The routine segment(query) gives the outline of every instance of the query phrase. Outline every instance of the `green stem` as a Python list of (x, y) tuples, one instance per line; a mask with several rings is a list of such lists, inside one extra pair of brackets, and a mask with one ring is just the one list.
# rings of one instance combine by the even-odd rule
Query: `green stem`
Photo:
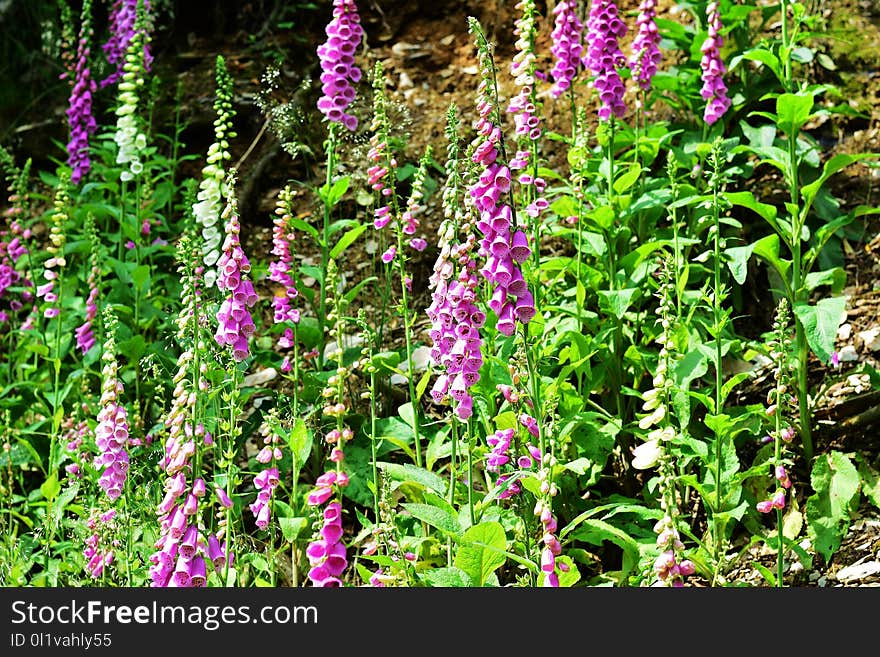
[(717, 181), (713, 186), (713, 227), (715, 232), (714, 236), (713, 299), (713, 315), (715, 338), (715, 413), (716, 420), (715, 437), (715, 502), (713, 512), (713, 531), (715, 558), (715, 567), (713, 573), (713, 587), (717, 579), (721, 563), (722, 539), (719, 520), (722, 502), (721, 472), (722, 466), (722, 444), (723, 434), (717, 421), (721, 413), (723, 401), (722, 393), (723, 377), (721, 364), (722, 360), (722, 346), (721, 269), (720, 226), (718, 188)]
[(409, 314), (408, 292), (406, 282), (406, 276), (403, 237), (402, 230), (398, 221), (397, 228), (397, 260), (401, 285), (403, 322), (404, 322), (405, 342), (408, 368), (407, 377), (409, 391), (413, 414), (414, 447), (417, 467), (422, 467), (419, 401), (416, 396), (415, 381), (415, 373), (413, 364), (412, 351), (411, 322)]
[[(330, 247), (329, 242), (330, 238), (329, 231), (332, 207), (327, 196), (323, 204), (323, 220), (321, 246), (322, 252), (321, 270), (322, 274), (318, 317), (320, 337), (319, 351), (317, 359), (319, 372), (324, 366), (324, 349), (325, 341), (324, 332), (326, 324), (327, 276)], [(330, 122), (327, 144), (326, 179), (325, 189), (329, 192), (332, 186), (335, 164), (336, 135), (338, 124)]]

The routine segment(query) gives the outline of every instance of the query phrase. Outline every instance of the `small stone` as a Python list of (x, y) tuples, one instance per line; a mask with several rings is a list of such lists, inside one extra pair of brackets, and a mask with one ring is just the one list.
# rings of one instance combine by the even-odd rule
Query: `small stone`
[(839, 360), (842, 362), (851, 362), (858, 361), (859, 358), (855, 348), (853, 345), (846, 345), (838, 351)]
[(843, 323), (838, 329), (837, 335), (838, 339), (843, 340), (847, 340), (850, 338), (852, 331), (852, 325), (848, 323)]
[(455, 39), (455, 34), (450, 34), (440, 40), (440, 44), (445, 47), (447, 47), (453, 43)]
[(825, 587), (827, 583), (827, 579), (825, 576), (821, 576), (817, 581), (817, 585), (820, 587)]
[(479, 71), (478, 67), (475, 65), (471, 65), (473, 66), (462, 67), (462, 73), (469, 75), (476, 75)]
[(839, 581), (844, 582), (863, 579), (870, 576), (880, 573), (880, 562), (876, 561), (869, 561), (869, 562), (853, 564), (841, 569), (836, 573), (836, 577)]
[(244, 387), (250, 387), (263, 385), (277, 377), (277, 371), (273, 368), (270, 367), (245, 376), (242, 382)]
[(876, 327), (871, 329), (857, 333), (857, 336), (867, 350), (876, 351), (880, 350), (880, 327)]
[(413, 82), (409, 75), (405, 72), (401, 72), (399, 78), (398, 86), (401, 90), (405, 89), (409, 89), (414, 86)]

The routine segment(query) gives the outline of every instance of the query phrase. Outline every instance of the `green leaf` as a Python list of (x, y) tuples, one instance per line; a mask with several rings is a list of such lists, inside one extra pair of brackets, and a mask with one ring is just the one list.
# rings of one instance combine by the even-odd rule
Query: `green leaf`
[(819, 456), (814, 463), (811, 475), (811, 485), (816, 492), (808, 498), (806, 505), (807, 529), (815, 550), (822, 555), (826, 563), (837, 550), (848, 529), (850, 521), (850, 509), (858, 499), (860, 481), (858, 471), (846, 455), (836, 450)]
[(484, 586), (492, 573), (505, 563), (506, 536), (503, 526), (497, 522), (491, 521), (481, 523), (468, 529), (462, 537), (462, 545), (457, 549), (454, 565), (469, 575), (475, 584), (480, 587)]
[(403, 483), (411, 482), (416, 483), (441, 495), (445, 495), (447, 488), (447, 482), (442, 478), (435, 474), (424, 469), (411, 464), (402, 464), (383, 462), (378, 462), (377, 466), (384, 471), (387, 476), (396, 481)]
[(281, 531), (285, 541), (292, 542), (296, 540), (306, 526), (307, 522), (307, 518), (301, 517), (279, 517), (278, 520)]
[(739, 285), (743, 285), (746, 279), (748, 270), (747, 265), (755, 247), (755, 243), (746, 246), (729, 248), (725, 250), (728, 266), (735, 280)]
[(621, 571), (621, 579), (637, 566), (640, 553), (639, 544), (629, 535), (621, 529), (602, 520), (596, 519), (584, 519), (577, 530), (571, 533), (571, 538), (599, 546), (606, 540), (612, 542), (623, 550), (623, 557)]
[(827, 285), (831, 287), (831, 291), (834, 295), (840, 293), (846, 282), (846, 272), (840, 267), (834, 267), (834, 268), (818, 272), (811, 272), (805, 277), (804, 284), (807, 291), (811, 291), (822, 285)]
[(288, 438), (288, 447), (296, 465), (297, 469), (301, 469), (310, 456), (313, 444), (313, 437), (302, 418), (296, 418), (290, 430)]
[(449, 567), (435, 568), (424, 572), (420, 575), (433, 587), (452, 588), (467, 588), (473, 586), (473, 581), (469, 575), (459, 567)]
[(131, 277), (135, 287), (141, 294), (145, 293), (150, 284), (150, 267), (144, 264), (137, 267), (131, 272)]
[(371, 283), (378, 280), (378, 276), (369, 276), (360, 281), (344, 294), (344, 298), (348, 304), (351, 304), (354, 300), (359, 292), (366, 286)]
[(813, 94), (802, 92), (796, 93), (785, 93), (777, 97), (776, 105), (777, 123), (780, 130), (789, 135), (799, 133), (804, 124), (809, 120), (814, 101)]
[(333, 247), (329, 255), (331, 259), (337, 259), (339, 256), (349, 246), (365, 231), (367, 227), (365, 224), (361, 224), (354, 227), (346, 232)]
[(426, 523), (431, 526), (448, 533), (459, 534), (462, 532), (462, 528), (457, 518), (445, 510), (429, 504), (415, 503), (405, 503), (401, 505), (414, 517)]
[(820, 300), (815, 306), (802, 302), (794, 303), (794, 313), (803, 326), (809, 346), (820, 360), (827, 363), (831, 357), (839, 326), (845, 318), (846, 299), (842, 297), (834, 297)]
[(772, 266), (773, 266), (784, 280), (792, 261), (783, 259), (779, 255), (779, 235), (775, 234), (771, 234), (754, 243), (754, 254)]
[(308, 233), (316, 242), (320, 244), (321, 240), (320, 234), (317, 228), (308, 223), (302, 219), (297, 217), (291, 217), (288, 222), (291, 226), (298, 230)]
[(764, 219), (773, 227), (777, 214), (777, 208), (773, 205), (759, 202), (750, 191), (744, 191), (742, 192), (726, 192), (722, 195), (730, 204), (744, 207), (753, 211)]
[(873, 153), (862, 153), (858, 154), (840, 154), (836, 155), (826, 162), (823, 168), (823, 172), (817, 180), (801, 188), (801, 195), (804, 200), (804, 205), (802, 211), (802, 216), (806, 216), (812, 203), (815, 199), (820, 189), (829, 178), (838, 172), (850, 165), (861, 160), (876, 157), (878, 156)]
[(61, 486), (55, 473), (53, 473), (40, 485), (40, 492), (45, 499), (51, 502), (56, 498), (61, 489)]
[(605, 205), (596, 208), (584, 215), (598, 226), (603, 229), (608, 230), (614, 225), (615, 217), (615, 213), (612, 207)]
[(641, 174), (641, 166), (637, 163), (630, 165), (627, 171), (618, 177), (613, 184), (614, 191), (618, 194), (622, 194), (631, 188), (638, 180)]
[(621, 320), (639, 292), (639, 288), (628, 288), (623, 290), (602, 290), (598, 291), (600, 308), (605, 312)]
[(333, 207), (339, 202), (349, 188), (350, 180), (350, 176), (343, 176), (334, 182), (332, 186), (326, 184), (320, 188), (319, 195), (326, 205)]
[(784, 82), (781, 63), (778, 57), (772, 52), (761, 47), (757, 47), (743, 53), (739, 57), (735, 57), (731, 60), (730, 69), (734, 70), (740, 60), (746, 60), (759, 62), (767, 66), (773, 73), (782, 85)]

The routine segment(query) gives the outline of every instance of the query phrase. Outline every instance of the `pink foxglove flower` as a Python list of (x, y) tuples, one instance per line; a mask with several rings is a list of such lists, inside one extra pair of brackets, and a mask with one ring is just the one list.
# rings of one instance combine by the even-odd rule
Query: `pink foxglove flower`
[(94, 463), (97, 468), (104, 467), (98, 483), (112, 502), (121, 495), (129, 467), (129, 456), (127, 450), (129, 443), (129, 429), (126, 410), (120, 399), (123, 389), (123, 383), (118, 377), (114, 330), (115, 321), (108, 312), (106, 321), (108, 334), (104, 347), (102, 377), (101, 409), (97, 417), (98, 423), (95, 432), (96, 444), (100, 452)]
[(554, 59), (554, 66), (550, 73), (554, 81), (550, 93), (555, 98), (560, 97), (571, 85), (582, 62), (583, 44), (583, 25), (577, 15), (577, 0), (562, 0), (556, 4), (553, 13), (555, 17), (551, 49)]
[(82, 19), (76, 57), (76, 63), (67, 113), (70, 137), (67, 147), (68, 163), (72, 167), (71, 182), (75, 185), (91, 170), (91, 164), (89, 153), (89, 136), (95, 132), (97, 125), (92, 112), (92, 96), (98, 87), (92, 78), (88, 62), (90, 51), (90, 39), (92, 35), (90, 10), (91, 12), (91, 2), (83, 5)]
[(326, 28), (327, 41), (320, 45), (317, 50), (321, 67), (322, 97), (318, 100), (317, 107), (331, 123), (341, 123), (348, 129), (354, 132), (358, 123), (357, 118), (346, 111), (356, 96), (354, 85), (361, 79), (361, 71), (355, 64), (354, 55), (361, 41), (363, 31), (355, 0), (334, 0), (333, 18)]
[(250, 271), (250, 264), (241, 246), (239, 237), (240, 227), (235, 199), (231, 195), (234, 185), (229, 183), (230, 196), (225, 212), (228, 216), (226, 224), (226, 237), (223, 247), (223, 252), (217, 264), (218, 272), (217, 287), (228, 292), (229, 296), (225, 298), (216, 316), (219, 325), (214, 336), (217, 344), (232, 346), (233, 358), (237, 361), (243, 361), (249, 354), (248, 337), (253, 333), (255, 326), (249, 310), (256, 302), (258, 298), (247, 275)]
[(658, 64), (662, 56), (659, 49), (660, 35), (655, 21), (656, 13), (656, 0), (642, 0), (639, 6), (639, 14), (637, 20), (637, 33), (633, 41), (632, 48), (633, 54), (629, 62), (633, 77), (644, 92), (650, 89), (652, 79), (657, 71)]
[(723, 44), (723, 38), (721, 34), (722, 26), (718, 3), (714, 1), (707, 6), (708, 35), (701, 48), (702, 56), (701, 63), (703, 86), (701, 90), (701, 96), (707, 103), (704, 113), (704, 119), (707, 124), (712, 125), (730, 108), (731, 102), (727, 95), (728, 89), (724, 82), (723, 77), (726, 72), (726, 68), (720, 54), (720, 49)]
[(626, 109), (623, 101), (625, 87), (617, 69), (625, 64), (625, 59), (619, 47), (619, 39), (626, 35), (627, 29), (625, 24), (619, 17), (617, 7), (613, 0), (593, 0), (587, 25), (588, 31), (586, 41), (588, 45), (583, 64), (595, 75), (592, 85), (599, 94), (601, 105), (598, 115), (601, 120), (608, 120), (613, 115), (619, 118), (623, 117)]

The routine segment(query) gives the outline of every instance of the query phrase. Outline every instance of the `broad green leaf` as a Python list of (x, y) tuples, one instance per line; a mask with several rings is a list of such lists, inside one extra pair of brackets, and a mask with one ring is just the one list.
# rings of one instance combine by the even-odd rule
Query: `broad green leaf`
[(435, 568), (424, 572), (421, 575), (431, 586), (445, 588), (465, 588), (473, 586), (473, 581), (468, 573), (457, 567), (449, 567)]
[(753, 211), (764, 219), (773, 227), (777, 214), (777, 209), (775, 206), (758, 201), (750, 191), (743, 191), (741, 192), (726, 192), (722, 195), (730, 204), (744, 207)]
[(639, 288), (628, 288), (623, 290), (602, 290), (598, 291), (600, 308), (605, 312), (614, 316), (621, 320), (639, 292)]
[(791, 265), (791, 261), (783, 259), (779, 256), (779, 235), (775, 234), (771, 234), (754, 243), (753, 253), (764, 260), (774, 268), (784, 280)]
[(324, 202), (331, 207), (335, 206), (342, 198), (348, 189), (350, 182), (350, 176), (343, 176), (334, 182), (332, 186), (325, 185), (320, 188), (319, 194)]
[(331, 259), (336, 259), (365, 231), (367, 227), (365, 224), (361, 224), (354, 227), (346, 232), (333, 247), (329, 255)]
[(612, 207), (605, 205), (596, 208), (585, 215), (588, 218), (601, 228), (607, 230), (613, 226), (615, 221), (615, 213)]
[(621, 577), (625, 575), (637, 566), (640, 552), (639, 545), (632, 537), (621, 529), (602, 520), (596, 519), (584, 519), (577, 530), (571, 533), (571, 538), (599, 546), (606, 540), (612, 542), (623, 550), (623, 558), (621, 570)]
[(289, 218), (289, 224), (296, 229), (308, 233), (316, 242), (320, 244), (321, 238), (320, 234), (317, 228), (308, 223), (302, 219), (297, 217)]
[(150, 274), (151, 268), (147, 265), (141, 265), (132, 270), (131, 277), (135, 287), (139, 292), (141, 294), (145, 293), (150, 284)]
[(617, 194), (622, 194), (631, 188), (638, 180), (641, 174), (641, 166), (637, 163), (631, 165), (626, 172), (619, 176), (612, 186)]
[(777, 97), (776, 104), (777, 124), (780, 130), (789, 135), (799, 133), (804, 124), (809, 120), (814, 101), (813, 93), (799, 92), (797, 93), (785, 93)]
[(424, 469), (411, 464), (403, 464), (383, 462), (378, 462), (378, 467), (384, 471), (391, 479), (402, 483), (409, 482), (416, 483), (441, 495), (445, 495), (447, 488), (447, 482), (437, 475)]
[(40, 486), (40, 491), (43, 497), (50, 502), (54, 500), (60, 491), (61, 487), (56, 474), (52, 473)]
[(805, 278), (804, 284), (807, 291), (811, 291), (820, 286), (827, 285), (831, 287), (832, 294), (838, 294), (843, 288), (846, 282), (846, 272), (840, 267), (834, 267), (834, 268), (818, 272), (810, 272)]
[(836, 451), (820, 455), (815, 461), (811, 475), (811, 485), (816, 492), (807, 499), (806, 510), (808, 534), (812, 540), (814, 549), (823, 556), (826, 564), (840, 546), (850, 524), (850, 510), (858, 497), (860, 480), (856, 468), (845, 454)]
[(745, 52), (739, 57), (733, 58), (730, 65), (730, 69), (733, 70), (739, 62), (740, 59), (758, 62), (767, 66), (773, 73), (781, 84), (784, 82), (782, 72), (782, 68), (780, 60), (773, 52), (761, 47), (756, 47)]
[(842, 297), (834, 297), (820, 300), (815, 306), (802, 302), (794, 303), (794, 313), (803, 326), (806, 337), (810, 347), (821, 361), (826, 362), (830, 360), (839, 326), (845, 318), (846, 299)]
[(815, 199), (821, 187), (831, 176), (852, 164), (861, 160), (871, 158), (878, 157), (873, 153), (860, 153), (858, 154), (840, 154), (836, 155), (826, 162), (823, 168), (823, 172), (817, 180), (801, 188), (801, 195), (804, 201), (802, 212), (805, 217), (812, 203)]
[(278, 520), (284, 539), (289, 542), (293, 542), (298, 538), (302, 531), (306, 526), (307, 522), (307, 518), (301, 517), (279, 517)]
[(739, 285), (743, 285), (746, 279), (748, 270), (747, 265), (755, 247), (755, 243), (740, 247), (733, 247), (725, 250), (727, 264), (735, 280)]
[(313, 437), (311, 432), (307, 427), (305, 421), (301, 418), (296, 418), (290, 430), (288, 441), (288, 447), (296, 465), (297, 469), (301, 469), (310, 456), (313, 444)]
[(505, 563), (506, 535), (504, 529), (500, 523), (493, 521), (480, 523), (468, 529), (462, 537), (462, 543), (457, 550), (454, 565), (469, 575), (475, 584), (481, 587), (485, 585), (491, 574)]
[(457, 534), (461, 533), (462, 528), (457, 518), (445, 510), (429, 504), (415, 503), (403, 503), (402, 506), (414, 517), (442, 531), (449, 533)]

